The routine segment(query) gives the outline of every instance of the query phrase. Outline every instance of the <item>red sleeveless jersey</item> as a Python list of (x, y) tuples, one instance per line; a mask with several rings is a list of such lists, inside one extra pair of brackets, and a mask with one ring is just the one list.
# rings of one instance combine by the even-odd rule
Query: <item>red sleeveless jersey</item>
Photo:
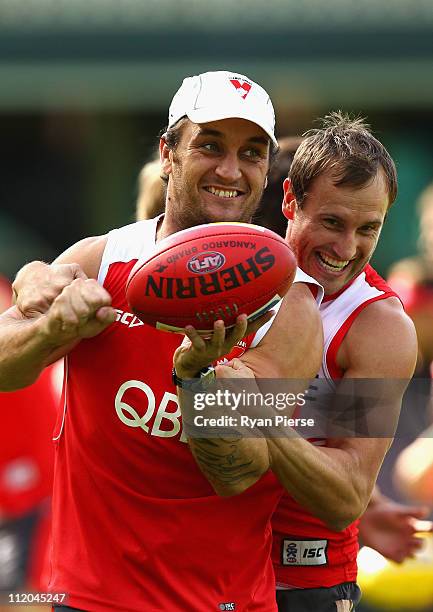
[(270, 612), (276, 610), (274, 578), (270, 556), (271, 546), (270, 517), (281, 495), (282, 489), (270, 471), (242, 495), (226, 498), (217, 496), (197, 466), (184, 437), (175, 388), (171, 380), (173, 354), (183, 336), (159, 331), (141, 323), (131, 312), (125, 300), (125, 283), (137, 258), (151, 255), (155, 249), (156, 220), (141, 222), (110, 232), (101, 265), (99, 279), (110, 293), (118, 315), (116, 321), (97, 337), (82, 341), (68, 356), (64, 398), (66, 407), (55, 436), (57, 450), (54, 492), (53, 550), (51, 590), (69, 594), (67, 605), (91, 611), (158, 612), (235, 610), (245, 612)]
[[(355, 581), (357, 576), (358, 528), (358, 520), (341, 532), (332, 531), (324, 523), (298, 504), (290, 495), (284, 494), (272, 518), (273, 538), (272, 557), (276, 576), (277, 588), (309, 588), (330, 587), (344, 582)], [(342, 377), (344, 373), (337, 367), (336, 358), (339, 347), (359, 313), (372, 302), (396, 295), (381, 277), (369, 265), (350, 284), (337, 294), (325, 297), (319, 308), (324, 330), (324, 352), (321, 369), (318, 376), (328, 382), (331, 388), (335, 388), (335, 380)], [(326, 445), (326, 440), (322, 439), (310, 442), (320, 445)]]

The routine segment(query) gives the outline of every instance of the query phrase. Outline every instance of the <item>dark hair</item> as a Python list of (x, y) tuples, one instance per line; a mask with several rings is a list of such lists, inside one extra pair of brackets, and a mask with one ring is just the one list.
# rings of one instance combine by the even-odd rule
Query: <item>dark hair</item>
[[(186, 116), (180, 119), (175, 125), (171, 127), (167, 126), (160, 131), (158, 137), (160, 139), (164, 139), (167, 145), (170, 150), (175, 150), (180, 141), (182, 134), (183, 128), (186, 122), (187, 118)], [(168, 183), (168, 175), (167, 175), (161, 171), (161, 178), (166, 186)]]
[(394, 162), (382, 143), (373, 136), (369, 126), (362, 117), (353, 117), (339, 111), (329, 114), (320, 120), (322, 124), (320, 128), (310, 130), (304, 134), (304, 138), (295, 155), (290, 170), (290, 176), (293, 190), (298, 206), (302, 204), (310, 185), (315, 178), (326, 171), (330, 170), (336, 179), (334, 184), (338, 186), (347, 185), (354, 187), (363, 187), (376, 176), (380, 166), (384, 170), (389, 196), (389, 207), (395, 201), (397, 193), (397, 175)]
[(160, 131), (159, 137), (164, 139), (169, 149), (174, 150), (178, 145), (181, 139), (183, 129), (188, 119), (185, 115), (171, 127), (167, 126)]
[(302, 141), (302, 137), (296, 136), (291, 137), (290, 136), (279, 139), (279, 146), (274, 155), (268, 176), (268, 182), (263, 194), (259, 207), (254, 216), (253, 221), (272, 230), (281, 236), (285, 237), (287, 226), (287, 220), (284, 216), (281, 209), (281, 205), (283, 197), (283, 182), (288, 176), (292, 161), (297, 148)]

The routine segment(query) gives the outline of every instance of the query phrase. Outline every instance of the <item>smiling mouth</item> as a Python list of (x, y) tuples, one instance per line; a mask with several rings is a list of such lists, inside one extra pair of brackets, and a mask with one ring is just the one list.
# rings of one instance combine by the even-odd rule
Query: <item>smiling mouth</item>
[(316, 252), (316, 255), (320, 263), (326, 270), (334, 272), (339, 272), (345, 269), (352, 260), (338, 260), (331, 257), (325, 254), (320, 252)]
[(237, 197), (244, 194), (243, 193), (243, 192), (238, 190), (230, 189), (223, 189), (217, 188), (210, 186), (206, 187), (204, 187), (204, 191), (205, 190), (213, 195), (218, 197), (228, 199)]

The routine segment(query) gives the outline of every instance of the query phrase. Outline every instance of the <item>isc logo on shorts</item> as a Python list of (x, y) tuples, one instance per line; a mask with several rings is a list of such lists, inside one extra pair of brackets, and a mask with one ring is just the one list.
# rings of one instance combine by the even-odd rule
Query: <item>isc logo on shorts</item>
[(327, 565), (327, 558), (326, 553), (328, 542), (327, 540), (306, 540), (284, 539), (282, 543), (282, 565), (287, 566), (302, 566)]

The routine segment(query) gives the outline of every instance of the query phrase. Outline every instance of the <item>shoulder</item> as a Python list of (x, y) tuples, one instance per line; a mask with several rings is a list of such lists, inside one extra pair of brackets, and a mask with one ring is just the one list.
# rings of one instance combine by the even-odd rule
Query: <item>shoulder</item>
[(89, 278), (97, 278), (99, 269), (101, 263), (104, 250), (107, 243), (108, 234), (103, 236), (89, 237), (84, 239), (74, 244), (61, 254), (53, 263), (74, 263), (79, 265)]
[(253, 369), (258, 378), (290, 378), (294, 379), (313, 378), (319, 369), (323, 350), (323, 336), (321, 320), (317, 304), (308, 285), (304, 283), (295, 283), (289, 290), (283, 299), (276, 315), (259, 330), (251, 346), (251, 350), (247, 351), (244, 363)]
[(393, 296), (370, 304), (361, 312), (352, 326), (345, 339), (342, 355), (345, 371), (350, 370), (354, 376), (377, 377), (410, 378), (414, 370), (417, 354), (417, 339), (415, 329), (411, 320), (404, 311), (400, 301)]
[(274, 332), (277, 327), (283, 331), (289, 328), (298, 327), (301, 333), (311, 329), (322, 337), (322, 326), (321, 319), (318, 307), (323, 296), (323, 289), (319, 283), (307, 275), (298, 268), (294, 282), (282, 300), (273, 309), (275, 313), (273, 317), (266, 323), (254, 334), (254, 338), (251, 344), (251, 348), (255, 348), (268, 333), (272, 326)]
[(136, 222), (114, 229), (105, 235), (86, 238), (78, 242), (69, 248), (56, 259), (54, 263), (75, 263), (81, 266), (88, 277), (97, 279), (104, 256), (109, 258), (114, 255), (121, 261), (125, 261), (143, 256), (143, 252), (155, 245), (155, 231), (158, 217), (154, 219)]
[(299, 329), (299, 334), (306, 333), (309, 328), (315, 332), (323, 330), (317, 302), (311, 290), (309, 285), (303, 282), (298, 282), (293, 284), (283, 299), (281, 306), (276, 317), (276, 323), (284, 327), (288, 326)]

